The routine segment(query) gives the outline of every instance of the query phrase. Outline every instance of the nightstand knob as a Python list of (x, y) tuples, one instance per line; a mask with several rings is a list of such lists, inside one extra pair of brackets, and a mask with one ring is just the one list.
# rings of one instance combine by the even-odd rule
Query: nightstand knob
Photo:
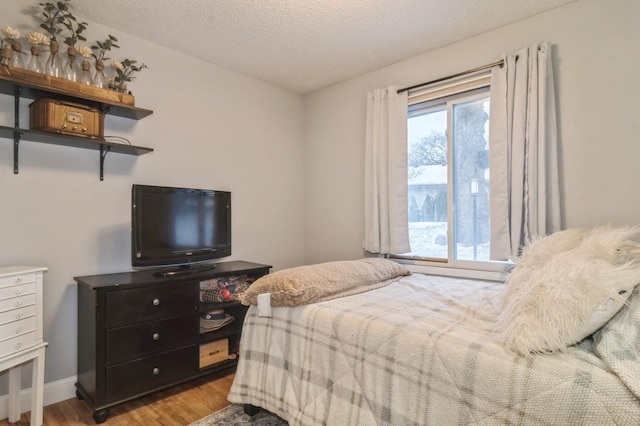
[(160, 373), (160, 369), (156, 367), (156, 368), (153, 369), (153, 374), (155, 375), (159, 375)]
[(160, 336), (159, 333), (154, 333), (152, 337), (154, 341), (155, 341), (159, 340)]
[(154, 306), (158, 306), (160, 304), (160, 300), (156, 298), (156, 299), (153, 300), (153, 304)]
[(22, 277), (18, 277), (17, 279), (16, 277), (15, 283), (18, 284), (22, 282)]

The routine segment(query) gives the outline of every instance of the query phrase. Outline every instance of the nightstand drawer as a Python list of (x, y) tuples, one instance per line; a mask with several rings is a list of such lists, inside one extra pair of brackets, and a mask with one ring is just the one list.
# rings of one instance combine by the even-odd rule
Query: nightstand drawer
[(36, 283), (36, 275), (34, 271), (30, 273), (25, 273), (8, 277), (0, 278), (0, 288), (8, 286), (12, 286), (24, 284), (29, 283)]
[(106, 327), (113, 327), (132, 324), (138, 322), (147, 321), (175, 316), (190, 314), (198, 311), (199, 292), (198, 283), (188, 284), (160, 285), (126, 290), (111, 291), (106, 293)]
[(106, 388), (107, 402), (114, 402), (160, 388), (186, 379), (198, 373), (198, 346), (194, 345), (189, 347), (134, 361), (113, 366), (106, 369)]
[(11, 311), (11, 310), (20, 309), (27, 306), (35, 305), (36, 301), (36, 294), (27, 294), (27, 295), (16, 297), (10, 299), (0, 300), (0, 312)]
[(3, 287), (0, 287), (0, 300), (2, 300), (21, 296), (29, 294), (35, 294), (35, 281), (30, 283)]
[(106, 333), (106, 365), (112, 365), (124, 361), (137, 358), (152, 354), (195, 343), (198, 339), (199, 319), (198, 315), (192, 315), (183, 317), (173, 318), (123, 327), (109, 329)]
[(25, 334), (2, 341), (0, 341), (0, 358), (20, 351), (24, 349), (35, 345), (36, 341), (36, 335), (35, 331)]
[(11, 322), (0, 326), (0, 341), (8, 339), (25, 334), (30, 332), (34, 332), (36, 328), (36, 317), (32, 316), (16, 321)]

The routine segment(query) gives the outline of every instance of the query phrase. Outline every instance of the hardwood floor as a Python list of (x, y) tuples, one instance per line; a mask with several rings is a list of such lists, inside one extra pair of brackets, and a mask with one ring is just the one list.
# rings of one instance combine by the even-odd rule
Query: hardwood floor
[[(107, 421), (102, 425), (109, 426), (127, 426), (138, 425), (151, 426), (155, 425), (170, 426), (184, 426), (196, 421), (228, 405), (227, 397), (234, 375), (222, 373), (205, 377), (110, 408), (111, 413)], [(73, 398), (44, 408), (43, 425), (95, 425), (90, 407), (83, 401)], [(8, 426), (13, 425), (28, 426), (30, 422), (30, 412), (23, 413), (17, 423), (9, 423), (7, 419), (0, 420), (0, 426)]]

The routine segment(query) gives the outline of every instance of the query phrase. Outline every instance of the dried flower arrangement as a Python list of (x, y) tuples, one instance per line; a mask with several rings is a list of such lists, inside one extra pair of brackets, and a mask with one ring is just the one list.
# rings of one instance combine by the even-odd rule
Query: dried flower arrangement
[[(12, 58), (16, 55), (21, 55), (21, 44), (19, 40), (20, 36), (20, 32), (16, 29), (9, 26), (5, 26), (1, 30), (3, 37), (0, 41), (1, 61), (0, 63), (10, 66)], [(7, 44), (5, 46), (5, 40)]]
[[(21, 56), (20, 32), (12, 27), (2, 27), (2, 38), (0, 38), (0, 47), (2, 64), (30, 70), (86, 84), (91, 84), (97, 87), (107, 88), (106, 77), (104, 73), (104, 61), (108, 60), (107, 53), (113, 49), (119, 48), (118, 39), (110, 33), (106, 39), (97, 41), (89, 47), (79, 43), (87, 41), (85, 34), (88, 24), (78, 19), (72, 12), (72, 0), (40, 1), (38, 11), (35, 16), (42, 31), (29, 31), (25, 37), (27, 42), (31, 45), (31, 59), (27, 67), (14, 65), (11, 61), (16, 58), (16, 53)], [(139, 72), (147, 66), (131, 59), (125, 59), (121, 61), (112, 61), (119, 65), (113, 66), (112, 89), (121, 90), (130, 81), (134, 78), (133, 73)], [(59, 55), (59, 43), (61, 39), (68, 47), (67, 52), (69, 58), (63, 68)], [(50, 55), (45, 66), (39, 65), (42, 45), (49, 45)], [(95, 62), (96, 74), (93, 78), (89, 70), (89, 60), (92, 56)], [(81, 72), (74, 60), (78, 54), (82, 57)], [(78, 71), (73, 78), (68, 75), (69, 67), (74, 67)], [(95, 78), (104, 82), (96, 84)]]
[(126, 92), (126, 82), (130, 81), (134, 78), (136, 78), (131, 75), (135, 72), (139, 72), (143, 69), (148, 67), (144, 63), (137, 65), (137, 60), (128, 59), (124, 59), (122, 62), (112, 61), (111, 66), (115, 71), (116, 73), (114, 80), (114, 86), (120, 90)]

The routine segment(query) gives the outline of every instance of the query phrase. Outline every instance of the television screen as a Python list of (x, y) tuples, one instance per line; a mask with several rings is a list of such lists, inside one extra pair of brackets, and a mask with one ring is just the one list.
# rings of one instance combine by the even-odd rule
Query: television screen
[(224, 191), (140, 185), (132, 185), (132, 266), (186, 265), (196, 262), (201, 262), (231, 255), (231, 193)]

